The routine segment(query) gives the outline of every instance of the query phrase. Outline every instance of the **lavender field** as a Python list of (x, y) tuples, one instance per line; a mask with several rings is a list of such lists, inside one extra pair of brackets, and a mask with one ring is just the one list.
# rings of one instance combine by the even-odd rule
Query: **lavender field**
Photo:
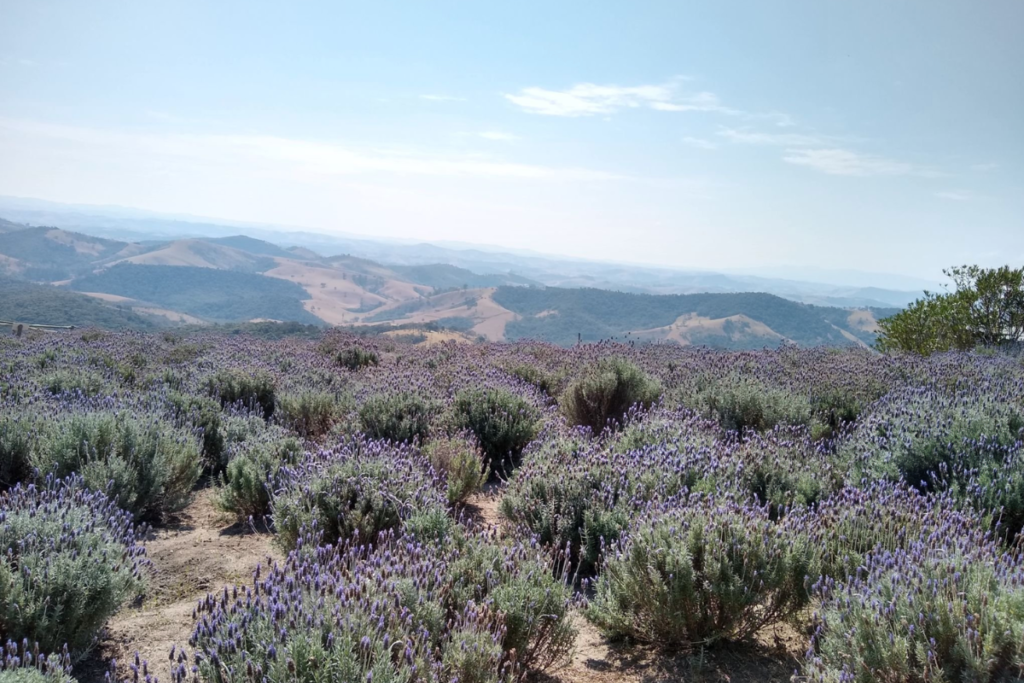
[[(1018, 534), (1024, 526), (1024, 361), (992, 352), (904, 356), (822, 348), (728, 352), (672, 345), (422, 344), (329, 332), (318, 338), (269, 341), (235, 334), (152, 335), (87, 331), (0, 338), (0, 638), (0, 681), (122, 680), (447, 682), (629, 680), (1006, 681), (1024, 678), (1024, 575)], [(194, 561), (232, 562), (232, 572), (199, 579), (167, 548), (197, 528), (201, 506), (220, 522)], [(642, 672), (598, 665), (578, 651), (597, 646), (660, 663)], [(751, 652), (744, 674), (700, 665), (724, 652)], [(142, 619), (160, 612), (168, 623)]]

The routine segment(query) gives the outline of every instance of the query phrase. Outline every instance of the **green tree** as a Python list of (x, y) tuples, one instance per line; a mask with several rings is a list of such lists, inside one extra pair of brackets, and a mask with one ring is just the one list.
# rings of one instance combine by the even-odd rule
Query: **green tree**
[(905, 351), (926, 355), (940, 351), (973, 349), (978, 346), (994, 347), (1018, 344), (1024, 337), (1024, 268), (1014, 269), (1008, 266), (991, 269), (964, 265), (943, 271), (953, 281), (954, 289), (945, 293), (925, 292), (925, 296), (897, 314), (879, 321), (880, 333), (877, 345), (881, 351)]

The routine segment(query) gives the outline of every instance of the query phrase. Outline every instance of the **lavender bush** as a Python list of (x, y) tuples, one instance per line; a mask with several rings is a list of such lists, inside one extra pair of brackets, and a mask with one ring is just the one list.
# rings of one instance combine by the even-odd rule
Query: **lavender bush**
[(507, 473), (516, 465), (523, 450), (536, 434), (540, 413), (534, 405), (514, 392), (504, 389), (495, 388), (484, 390), (463, 390), (456, 395), (454, 406), (456, 427), (472, 431), (487, 459), (487, 465), (492, 473)]
[(326, 543), (345, 541), (358, 532), (362, 539), (372, 543), (380, 532), (399, 527), (404, 519), (416, 514), (445, 509), (447, 501), (439, 480), (433, 470), (409, 444), (398, 445), (388, 442), (352, 438), (332, 448), (307, 453), (299, 464), (281, 469), (279, 488), (272, 500), (272, 515), (281, 545), (290, 550), (299, 540), (302, 530), (316, 522)]
[(627, 637), (671, 648), (702, 647), (723, 639), (742, 639), (764, 626), (785, 619), (807, 603), (806, 579), (812, 559), (811, 549), (802, 538), (771, 522), (764, 508), (713, 498), (700, 497), (646, 511), (609, 552), (596, 583), (596, 595), (587, 609), (587, 617), (612, 637)]
[(335, 360), (338, 365), (347, 368), (348, 370), (355, 371), (365, 368), (379, 365), (380, 361), (380, 357), (376, 352), (357, 346), (351, 346), (337, 352), (335, 356)]
[(276, 416), (280, 422), (303, 438), (310, 439), (317, 439), (328, 433), (346, 409), (345, 402), (330, 392), (305, 390), (298, 392), (281, 394)]
[(0, 417), (0, 492), (15, 484), (28, 478), (32, 474), (31, 457), (31, 450), (35, 427), (33, 421), (20, 416), (9, 414)]
[(436, 406), (430, 401), (416, 394), (408, 392), (378, 395), (369, 398), (359, 407), (359, 415), (362, 428), (369, 438), (387, 440), (397, 443), (422, 441), (429, 432), (432, 419), (436, 411)]
[(1019, 386), (989, 379), (988, 386), (962, 385), (951, 390), (928, 386), (909, 388), (888, 395), (841, 449), (841, 453), (851, 464), (851, 480), (901, 480), (923, 491), (948, 491), (965, 504), (991, 516), (1003, 535), (1011, 538), (1024, 527), (1024, 404)]
[(1024, 575), (1018, 555), (1002, 554), (997, 546), (978, 535), (974, 537), (937, 535), (911, 544), (907, 549), (869, 553), (855, 575), (844, 581), (825, 578), (813, 587), (821, 605), (815, 620), (815, 633), (805, 669), (807, 680), (818, 681), (996, 681), (1019, 680), (1024, 674)]
[(568, 385), (561, 397), (562, 409), (573, 424), (588, 427), (596, 434), (607, 428), (620, 426), (627, 412), (634, 407), (648, 409), (661, 397), (662, 385), (629, 361), (618, 357), (611, 357), (600, 361), (586, 369), (583, 375)]
[(444, 478), (449, 506), (462, 503), (470, 496), (479, 491), (487, 479), (489, 472), (480, 448), (471, 433), (458, 433), (450, 436), (445, 435), (432, 438), (422, 449), (423, 454), (435, 472)]
[(258, 433), (236, 443), (227, 450), (228, 464), (220, 484), (216, 501), (219, 508), (235, 515), (239, 521), (262, 517), (270, 513), (272, 494), (277, 488), (281, 468), (297, 465), (303, 453), (301, 442), (282, 429), (272, 426), (261, 428)]
[(194, 486), (201, 472), (201, 459), (198, 441), (193, 434), (176, 428), (160, 419), (138, 417), (127, 413), (97, 412), (63, 415), (46, 425), (38, 436), (31, 463), (41, 472), (63, 477), (78, 472), (87, 486), (95, 490), (107, 492), (119, 506), (141, 519), (156, 519), (181, 509), (188, 503)]
[(59, 654), (48, 654), (41, 652), (37, 643), (31, 644), (26, 640), (19, 643), (9, 640), (0, 648), (0, 683), (74, 683), (74, 679), (70, 676), (70, 656), (66, 648)]
[(80, 477), (58, 479), (51, 477), (40, 485), (19, 485), (0, 495), (0, 625), (0, 638), (38, 643), (41, 652), (59, 652), (67, 645), (73, 658), (79, 658), (92, 646), (107, 618), (142, 590), (147, 562), (141, 540), (144, 530), (134, 526), (130, 515), (120, 510), (103, 494), (88, 490)]
[(269, 419), (273, 415), (276, 405), (276, 383), (272, 374), (266, 370), (248, 371), (232, 369), (228, 370), (220, 370), (206, 380), (206, 390), (224, 405), (239, 404), (250, 409), (260, 409), (264, 417)]
[[(324, 545), (314, 526), (304, 531), (286, 562), (264, 573), (258, 568), (251, 587), (238, 587), (200, 601), (196, 611), (197, 623), (189, 644), (194, 648), (194, 672), (207, 681), (261, 680), (278, 681), (504, 681), (517, 679), (531, 665), (536, 668), (564, 657), (575, 633), (568, 621), (568, 590), (554, 578), (542, 554), (525, 546), (499, 547), (480, 537), (466, 537), (446, 543), (421, 544), (415, 537), (385, 531), (374, 545)], [(177, 657), (174, 680), (184, 681), (192, 672), (183, 651)]]

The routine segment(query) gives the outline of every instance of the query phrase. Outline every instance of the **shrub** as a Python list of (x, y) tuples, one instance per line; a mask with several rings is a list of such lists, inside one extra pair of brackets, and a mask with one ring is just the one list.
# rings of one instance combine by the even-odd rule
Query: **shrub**
[(777, 519), (788, 509), (797, 506), (814, 506), (842, 488), (845, 471), (835, 465), (835, 458), (826, 444), (815, 440), (806, 428), (778, 426), (764, 434), (753, 433), (742, 439), (728, 443), (727, 448), (731, 460), (723, 464), (732, 471), (723, 475), (740, 493), (750, 497), (768, 508), (771, 519)]
[(40, 652), (37, 642), (30, 647), (26, 639), (21, 644), (8, 640), (0, 650), (0, 683), (74, 683), (74, 679), (69, 675), (71, 662), (70, 655), (66, 649), (60, 654)]
[(357, 346), (352, 346), (338, 352), (335, 358), (337, 364), (352, 371), (356, 371), (366, 367), (375, 366), (379, 364), (379, 357), (377, 353), (371, 350), (367, 350)]
[(587, 610), (587, 617), (612, 637), (628, 637), (670, 648), (703, 646), (724, 639), (741, 639), (794, 613), (807, 602), (807, 592), (804, 583), (810, 560), (809, 548), (795, 535), (786, 535), (769, 520), (764, 509), (727, 502), (716, 504), (708, 498), (686, 502), (684, 507), (657, 511), (641, 517), (608, 555), (596, 584), (596, 595)]
[(35, 427), (33, 422), (24, 418), (8, 414), (0, 418), (0, 492), (26, 479), (32, 474), (31, 457), (31, 449)]
[(457, 428), (470, 430), (475, 436), (487, 460), (488, 467), (492, 474), (506, 472), (518, 462), (524, 448), (535, 436), (540, 415), (539, 410), (522, 397), (504, 389), (485, 389), (481, 390), (465, 390), (457, 394), (454, 404), (454, 418)]
[(333, 394), (321, 391), (304, 390), (298, 393), (288, 393), (281, 396), (277, 412), (280, 422), (304, 438), (317, 439), (330, 431), (341, 410), (341, 406)]
[(140, 593), (144, 584), (143, 570), (148, 564), (140, 541), (144, 530), (135, 528), (130, 515), (121, 511), (101, 493), (88, 491), (80, 478), (57, 479), (50, 477), (40, 487), (19, 485), (0, 495), (0, 578), (0, 638), (25, 639), (38, 644), (42, 652), (59, 652), (66, 644), (74, 658), (79, 658), (90, 649), (107, 619), (127, 601)]
[(866, 683), (876, 681), (1017, 681), (1024, 666), (1024, 596), (1019, 557), (1001, 555), (991, 541), (987, 542), (979, 535), (964, 544), (961, 537), (938, 534), (903, 549), (868, 554), (856, 576), (844, 581), (825, 578), (813, 588), (821, 603), (805, 670), (810, 680)]
[(831, 388), (812, 395), (810, 399), (810, 404), (815, 423), (819, 425), (818, 432), (823, 436), (833, 437), (838, 434), (843, 427), (855, 423), (860, 417), (866, 407), (865, 402), (853, 393), (835, 388)]
[(1003, 535), (1013, 537), (1024, 525), (1024, 411), (1011, 393), (976, 386), (969, 390), (949, 392), (926, 387), (893, 392), (883, 400), (840, 449), (840, 453), (850, 464), (850, 482), (881, 479), (904, 482), (925, 492), (946, 491), (964, 504), (991, 516)]
[(262, 517), (270, 513), (271, 500), (281, 468), (297, 463), (302, 453), (302, 445), (293, 437), (287, 436), (274, 428), (237, 444), (229, 452), (229, 462), (215, 501), (220, 509), (233, 514), (241, 521), (253, 517)]
[(773, 387), (752, 378), (739, 375), (732, 375), (721, 380), (709, 382), (692, 397), (683, 399), (685, 404), (703, 414), (717, 419), (723, 430), (741, 433), (749, 430), (762, 431), (771, 429), (777, 425), (810, 425), (812, 420), (810, 400), (782, 388)]
[(564, 372), (547, 372), (536, 364), (528, 363), (521, 363), (511, 367), (508, 371), (511, 375), (535, 387), (549, 396), (556, 397), (561, 393), (565, 380)]
[(80, 473), (85, 485), (94, 490), (107, 492), (121, 508), (129, 511), (138, 519), (152, 519), (181, 510), (189, 502), (192, 489), (201, 473), (201, 460), (198, 441), (191, 433), (175, 428), (164, 420), (139, 418), (128, 413), (101, 412), (64, 415), (47, 424), (40, 435), (32, 456), (33, 465), (43, 473), (53, 473), (60, 477)]
[(503, 617), (504, 633), (501, 643), (507, 657), (513, 653), (521, 672), (542, 671), (566, 661), (571, 651), (577, 632), (568, 614), (573, 601), (565, 565), (553, 565), (549, 554), (538, 550), (534, 544), (497, 543), (491, 536), (477, 533), (460, 534), (451, 535), (446, 551), (450, 575), (449, 609), (472, 603), (489, 604)]
[(488, 471), (479, 447), (472, 435), (459, 434), (454, 436), (444, 436), (432, 439), (423, 448), (423, 453), (435, 471), (445, 478), (447, 486), (447, 498), (450, 505), (464, 502), (470, 496), (478, 491), (487, 479)]
[(67, 393), (77, 393), (89, 397), (96, 396), (104, 392), (106, 387), (103, 378), (94, 373), (68, 370), (59, 370), (43, 378), (43, 387), (50, 393), (56, 395)]
[(331, 449), (307, 454), (299, 464), (281, 470), (280, 490), (273, 496), (272, 509), (273, 519), (281, 546), (293, 548), (302, 529), (316, 523), (327, 543), (346, 541), (357, 531), (361, 539), (372, 542), (380, 532), (399, 527), (403, 520), (414, 514), (445, 508), (446, 500), (432, 469), (423, 463), (410, 446), (380, 441), (367, 441), (354, 439)]
[(221, 405), (213, 398), (196, 396), (174, 392), (169, 399), (172, 409), (178, 420), (190, 424), (202, 432), (202, 451), (205, 469), (209, 474), (222, 472), (227, 463), (224, 456), (225, 440), (221, 430)]
[(359, 416), (363, 431), (372, 439), (385, 439), (397, 443), (411, 442), (424, 439), (429, 431), (431, 420), (435, 410), (432, 404), (418, 395), (410, 393), (380, 394), (367, 399), (359, 409)]
[(581, 377), (570, 384), (563, 393), (561, 400), (563, 410), (572, 424), (589, 427), (595, 435), (611, 425), (621, 424), (625, 415), (630, 408), (637, 406), (647, 409), (661, 397), (661, 384), (643, 372), (635, 365), (621, 358), (607, 358), (586, 369)]
[[(326, 680), (369, 681), (453, 680), (481, 683), (516, 680), (529, 666), (540, 667), (571, 645), (574, 632), (568, 618), (568, 588), (558, 581), (542, 555), (526, 546), (496, 547), (477, 536), (426, 544), (415, 537), (383, 533), (376, 548), (354, 544), (326, 547), (314, 528), (303, 535), (300, 549), (265, 573), (257, 570), (252, 589), (235, 589), (199, 602), (199, 619), (190, 641), (198, 663), (197, 680), (224, 682), (234, 679), (230, 671), (250, 671), (255, 679), (313, 682)], [(181, 682), (189, 676), (186, 656), (181, 652), (172, 677)]]
[(983, 540), (985, 525), (981, 516), (969, 511), (959, 511), (949, 495), (924, 495), (900, 482), (892, 483), (883, 481), (874, 483), (863, 489), (848, 487), (822, 501), (814, 508), (797, 508), (782, 522), (790, 531), (804, 538), (815, 551), (811, 577), (827, 577), (844, 581), (858, 572), (866, 564), (869, 554), (891, 553), (910, 550), (914, 545), (932, 538), (943, 538), (955, 543), (975, 543)]
[(240, 404), (251, 410), (260, 409), (264, 418), (269, 419), (273, 415), (276, 405), (276, 385), (273, 377), (265, 371), (248, 372), (235, 369), (219, 371), (207, 379), (206, 386), (208, 392), (219, 400), (223, 406)]
[[(542, 438), (525, 454), (523, 465), (512, 474), (500, 504), (500, 514), (515, 527), (524, 529), (544, 544), (566, 552), (576, 571), (585, 576), (592, 575), (596, 570), (605, 547), (614, 543), (636, 515), (650, 503), (670, 500), (699, 485), (714, 490), (719, 477), (719, 457), (709, 446), (705, 424), (691, 417), (678, 422), (659, 425), (644, 422), (654, 443), (626, 451), (619, 450), (615, 441), (609, 447), (576, 435), (566, 438)], [(629, 430), (620, 434), (637, 434)]]

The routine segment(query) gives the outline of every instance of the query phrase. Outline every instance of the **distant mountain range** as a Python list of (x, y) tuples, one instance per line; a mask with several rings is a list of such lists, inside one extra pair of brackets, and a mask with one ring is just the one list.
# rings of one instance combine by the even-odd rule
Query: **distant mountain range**
[[(236, 226), (129, 215), (96, 215), (60, 205), (8, 207), (0, 200), (0, 210), (9, 214), (0, 220), (0, 278), (39, 284), (30, 297), (38, 303), (51, 291), (66, 306), (77, 291), (94, 305), (114, 307), (120, 314), (96, 323), (109, 326), (175, 325), (258, 320), (283, 320), (326, 325), (437, 324), (492, 339), (537, 338), (564, 344), (626, 335), (639, 339), (748, 349), (788, 341), (803, 344), (871, 344), (878, 319), (918, 297), (918, 292), (858, 286), (827, 285), (747, 275), (685, 272), (423, 244), (415, 245), (253, 228), (240, 235)], [(0, 300), (0, 319), (33, 318), (24, 308), (6, 312)], [(52, 223), (44, 228), (26, 223), (27, 217)]]

